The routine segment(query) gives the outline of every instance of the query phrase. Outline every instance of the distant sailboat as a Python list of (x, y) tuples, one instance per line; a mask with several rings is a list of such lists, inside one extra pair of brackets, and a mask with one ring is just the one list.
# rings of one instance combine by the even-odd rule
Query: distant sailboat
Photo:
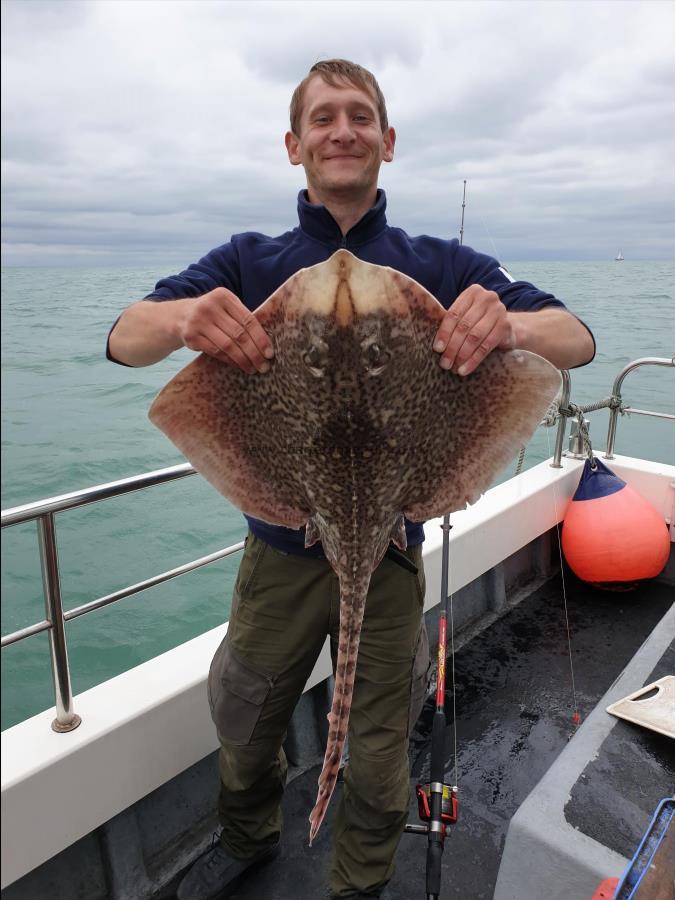
[(615, 261), (623, 261), (624, 259), (624, 257), (621, 251), (622, 250), (619, 250), (617, 256), (615, 257)]

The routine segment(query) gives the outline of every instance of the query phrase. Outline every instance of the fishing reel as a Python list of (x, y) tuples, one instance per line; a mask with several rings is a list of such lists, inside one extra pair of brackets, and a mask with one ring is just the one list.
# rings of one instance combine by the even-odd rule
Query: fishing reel
[[(441, 817), (441, 822), (446, 825), (456, 823), (458, 815), (458, 790), (456, 786), (450, 786), (443, 783), (442, 788)], [(415, 787), (418, 804), (418, 812), (421, 820), (427, 822), (431, 821), (431, 784), (422, 785), (418, 783)]]
[[(432, 821), (432, 784), (416, 784), (415, 789), (418, 806), (418, 813), (421, 821), (428, 824), (422, 825), (415, 825), (409, 824), (405, 826), (405, 832), (410, 833), (428, 835)], [(441, 802), (440, 829), (443, 836), (445, 836), (446, 826), (457, 823), (458, 813), (458, 787), (434, 783), (433, 787), (441, 789), (437, 792), (442, 793)], [(438, 826), (433, 830), (438, 830)]]

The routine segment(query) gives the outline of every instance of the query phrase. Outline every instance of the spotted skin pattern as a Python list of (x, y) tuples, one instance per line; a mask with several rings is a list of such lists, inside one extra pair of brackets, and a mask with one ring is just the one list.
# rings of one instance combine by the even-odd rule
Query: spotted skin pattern
[(463, 378), (443, 370), (431, 345), (445, 310), (420, 284), (392, 269), (364, 263), (342, 249), (325, 262), (298, 272), (275, 292), (255, 313), (272, 341), (275, 356), (269, 373), (252, 376), (203, 354), (175, 376), (154, 401), (149, 416), (201, 474), (242, 511), (270, 523), (296, 529), (306, 525), (306, 546), (319, 540), (340, 584), (340, 632), (328, 739), (316, 804), (310, 816), (310, 842), (316, 837), (335, 786), (347, 734), (361, 629), (370, 578), (391, 541), (405, 550), (404, 516), (420, 522), (458, 510), (476, 501), (495, 476), (528, 440), (560, 387), (559, 372), (542, 358), (524, 351), (492, 352), (473, 374)]

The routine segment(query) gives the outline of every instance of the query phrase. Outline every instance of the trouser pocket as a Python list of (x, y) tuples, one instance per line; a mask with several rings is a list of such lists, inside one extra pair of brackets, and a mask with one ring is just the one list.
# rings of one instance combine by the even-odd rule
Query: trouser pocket
[(216, 726), (220, 740), (235, 746), (245, 746), (251, 742), (265, 702), (274, 684), (274, 677), (254, 668), (233, 650), (226, 635), (216, 652), (210, 668), (208, 680), (208, 693), (212, 718)]

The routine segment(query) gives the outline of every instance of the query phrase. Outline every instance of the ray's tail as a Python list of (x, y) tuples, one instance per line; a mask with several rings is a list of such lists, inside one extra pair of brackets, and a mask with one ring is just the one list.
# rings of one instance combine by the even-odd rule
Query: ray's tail
[(311, 845), (321, 826), (336, 784), (345, 745), (352, 700), (359, 643), (369, 579), (358, 591), (352, 585), (345, 589), (341, 578), (340, 628), (335, 677), (335, 685), (331, 710), (328, 716), (329, 731), (323, 767), (319, 777), (317, 800), (309, 818), (310, 824), (309, 844)]

